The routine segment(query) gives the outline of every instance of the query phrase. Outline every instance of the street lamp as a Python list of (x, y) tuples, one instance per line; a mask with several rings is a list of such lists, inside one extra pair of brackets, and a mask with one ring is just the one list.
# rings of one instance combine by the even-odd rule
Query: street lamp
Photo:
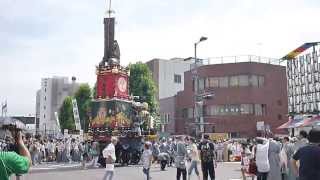
[(204, 41), (208, 39), (207, 37), (202, 36), (199, 41), (199, 42)]
[[(195, 43), (194, 44), (194, 70), (191, 72), (193, 72), (194, 80), (194, 99), (195, 117), (195, 123), (199, 123), (200, 126), (199, 127), (201, 132), (203, 132), (204, 129), (203, 124), (203, 118), (200, 117), (199, 115), (200, 115), (199, 111), (199, 107), (197, 103), (198, 99), (198, 71), (197, 73), (198, 69), (197, 50), (197, 45), (201, 42), (205, 41), (209, 38), (203, 36)], [(196, 127), (196, 132), (198, 129), (198, 127)]]
[(197, 45), (201, 42), (205, 41), (209, 38), (203, 36), (199, 39), (200, 40), (195, 43), (194, 44), (194, 53), (195, 55), (194, 54), (195, 61), (195, 65), (197, 65)]

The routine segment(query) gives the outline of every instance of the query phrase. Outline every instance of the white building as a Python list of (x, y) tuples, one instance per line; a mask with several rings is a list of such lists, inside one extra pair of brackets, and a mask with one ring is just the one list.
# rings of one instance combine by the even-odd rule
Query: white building
[(149, 61), (146, 63), (151, 71), (152, 71), (152, 75), (158, 89), (158, 93), (157, 96), (158, 100), (174, 96), (180, 91), (184, 90), (184, 72), (190, 70), (191, 66), (189, 65), (193, 63), (193, 61), (187, 60), (186, 60), (182, 58), (173, 58), (169, 60), (161, 59), (153, 59)]
[(192, 58), (185, 59), (183, 58), (173, 58), (169, 60), (159, 59), (152, 59), (146, 63), (151, 71), (154, 81), (157, 86), (158, 90), (157, 98), (159, 102), (159, 108), (161, 121), (162, 125), (162, 129), (168, 133), (174, 133), (175, 125), (174, 118), (175, 114), (174, 103), (174, 96), (180, 91), (184, 91), (184, 72), (189, 71), (192, 66), (194, 62)]
[(36, 119), (39, 118), (39, 125), (37, 129), (40, 133), (44, 133), (51, 134), (56, 133), (58, 129), (56, 120), (55, 116), (55, 112), (59, 112), (59, 110), (65, 98), (72, 95), (76, 92), (79, 87), (79, 84), (75, 82), (76, 80), (73, 76), (71, 84), (66, 77), (54, 77), (52, 78), (43, 78), (41, 81), (41, 88), (37, 94), (38, 98), (36, 104)]
[(37, 91), (36, 96), (36, 106), (35, 121), (35, 129), (38, 130), (39, 128), (40, 112), (40, 103), (41, 89)]

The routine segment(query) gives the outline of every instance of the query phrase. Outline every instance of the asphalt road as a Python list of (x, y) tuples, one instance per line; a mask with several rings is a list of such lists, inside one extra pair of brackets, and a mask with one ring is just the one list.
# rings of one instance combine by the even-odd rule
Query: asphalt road
[[(81, 170), (78, 164), (67, 164), (63, 165), (59, 164), (53, 164), (49, 165), (44, 165), (33, 167), (29, 175), (24, 175), (20, 180), (102, 180), (104, 173), (104, 169), (93, 169)], [(216, 172), (216, 180), (236, 180), (241, 179), (240, 167), (240, 163), (219, 163)], [(141, 180), (145, 179), (142, 172), (142, 167), (138, 166), (132, 166), (128, 167), (119, 167), (115, 169), (115, 173), (114, 180)], [(170, 167), (165, 171), (160, 171), (159, 165), (154, 165), (151, 169), (151, 174), (152, 180), (174, 180), (176, 176), (176, 168)], [(190, 180), (197, 180), (196, 176), (192, 175)]]

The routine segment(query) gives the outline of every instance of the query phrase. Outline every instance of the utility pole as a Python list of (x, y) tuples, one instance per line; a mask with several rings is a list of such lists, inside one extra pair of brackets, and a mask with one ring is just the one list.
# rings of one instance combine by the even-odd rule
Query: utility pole
[(196, 129), (196, 133), (198, 136), (198, 131), (203, 132), (204, 126), (202, 125), (203, 121), (202, 113), (200, 113), (200, 109), (201, 110), (198, 103), (198, 96), (199, 82), (198, 67), (197, 50), (197, 46), (199, 43), (208, 39), (209, 38), (205, 37), (202, 36), (198, 42), (194, 43), (194, 67), (192, 72), (194, 80), (194, 105), (195, 123), (200, 125), (198, 126), (197, 124)]

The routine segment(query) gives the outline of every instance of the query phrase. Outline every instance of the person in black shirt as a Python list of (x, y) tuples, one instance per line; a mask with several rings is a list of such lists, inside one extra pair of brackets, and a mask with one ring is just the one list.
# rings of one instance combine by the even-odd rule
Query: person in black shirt
[(208, 135), (204, 135), (204, 138), (202, 142), (201, 141), (198, 148), (200, 151), (200, 156), (201, 164), (203, 175), (203, 180), (208, 180), (208, 175), (210, 176), (211, 180), (215, 180), (215, 171), (214, 169), (217, 165), (215, 159), (215, 157), (214, 146), (212, 142), (210, 142), (209, 137)]
[[(294, 171), (299, 178), (299, 180), (320, 180), (320, 145), (319, 147), (320, 141), (320, 129), (316, 128), (315, 128), (311, 130), (309, 134), (308, 139), (310, 143), (308, 145), (301, 148), (293, 155), (292, 164)], [(297, 161), (299, 161), (300, 162), (299, 171), (298, 170)]]

